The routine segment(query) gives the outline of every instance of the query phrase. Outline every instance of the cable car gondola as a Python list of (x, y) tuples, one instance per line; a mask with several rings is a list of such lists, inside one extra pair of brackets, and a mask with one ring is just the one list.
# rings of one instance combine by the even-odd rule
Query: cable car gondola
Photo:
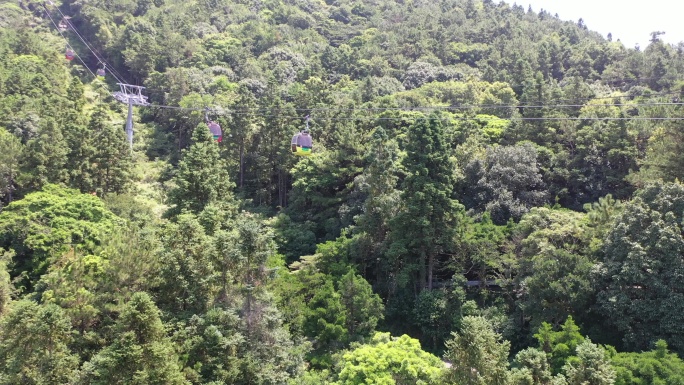
[(103, 80), (105, 79), (106, 71), (105, 69), (106, 67), (103, 63), (103, 67), (98, 69), (96, 72), (96, 74), (99, 79)]
[(69, 61), (73, 60), (75, 56), (75, 53), (71, 48), (67, 47), (65, 53), (65, 58)]
[(294, 155), (301, 156), (308, 156), (312, 155), (312, 138), (309, 133), (309, 117), (307, 114), (306, 119), (306, 128), (293, 136), (291, 144), (291, 150)]
[(60, 33), (65, 32), (67, 31), (69, 26), (69, 21), (67, 20), (71, 18), (67, 16), (65, 16), (59, 21), (58, 25), (58, 29)]
[(205, 107), (205, 120), (208, 127), (211, 133), (213, 138), (217, 143), (221, 143), (222, 139), (222, 130), (219, 124), (215, 121), (210, 121), (208, 115), (209, 111), (208, 107)]
[(214, 140), (218, 142), (219, 144), (222, 140), (222, 130), (220, 126), (217, 122), (213, 121), (211, 121), (207, 123), (207, 124), (212, 135)]

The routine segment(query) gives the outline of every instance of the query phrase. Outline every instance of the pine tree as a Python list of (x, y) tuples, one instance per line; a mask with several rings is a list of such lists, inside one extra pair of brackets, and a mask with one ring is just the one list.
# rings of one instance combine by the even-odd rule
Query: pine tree
[(45, 305), (39, 305), (31, 301), (23, 300), (14, 303), (10, 311), (0, 322), (0, 384), (59, 384), (68, 383), (78, 365), (78, 357), (69, 350), (68, 345), (71, 341), (71, 322), (59, 306), (51, 304)]
[(350, 341), (361, 340), (370, 336), (375, 330), (376, 325), (383, 317), (383, 313), (384, 307), (380, 298), (377, 294), (374, 294), (372, 288), (368, 282), (360, 276), (349, 270), (337, 283), (340, 300), (345, 310), (345, 325)]
[(77, 122), (66, 124), (64, 132), (70, 151), (68, 157), (67, 168), (69, 171), (69, 183), (70, 187), (76, 188), (85, 193), (89, 193), (95, 191), (96, 183), (95, 172), (93, 162), (93, 158), (96, 150), (93, 144), (92, 134), (86, 125), (81, 124)]
[(402, 185), (402, 200), (405, 206), (392, 222), (392, 233), (393, 241), (389, 254), (404, 260), (398, 264), (405, 266), (403, 273), (412, 276), (411, 281), (419, 291), (423, 288), (432, 289), (434, 272), (438, 255), (449, 250), (453, 244), (458, 230), (459, 216), (463, 209), (459, 203), (451, 198), (454, 188), (454, 174), (455, 165), (451, 158), (440, 116), (435, 113), (427, 119), (420, 119), (409, 128), (407, 154), (403, 161), (407, 175)]
[(172, 343), (166, 335), (164, 326), (160, 318), (159, 310), (152, 301), (147, 293), (139, 292), (132, 296), (131, 300), (127, 303), (114, 327), (116, 333), (114, 342), (100, 351), (88, 362), (84, 364), (79, 383), (86, 384), (147, 384), (151, 385), (186, 384), (178, 363), (178, 357), (174, 350)]
[(214, 141), (206, 124), (200, 124), (193, 132), (192, 140), (193, 144), (188, 149), (183, 151), (183, 157), (179, 164), (176, 174), (173, 180), (176, 186), (169, 194), (169, 201), (172, 206), (165, 214), (169, 217), (175, 217), (184, 212), (199, 214), (210, 204), (220, 206), (225, 211), (235, 212), (233, 193), (234, 184), (230, 181), (226, 163), (220, 156), (218, 145)]
[(508, 381), (508, 357), (510, 345), (508, 341), (501, 342), (501, 336), (493, 330), (492, 325), (483, 317), (467, 316), (463, 318), (461, 330), (457, 333), (453, 332), (453, 339), (446, 343), (447, 352), (445, 356), (453, 365), (447, 375), (448, 383), (462, 385), (506, 385)]
[(82, 192), (89, 193), (95, 190), (95, 182), (93, 166), (93, 157), (96, 150), (93, 145), (93, 134), (88, 128), (88, 120), (83, 108), (86, 103), (83, 85), (78, 78), (73, 77), (67, 93), (69, 102), (69, 107), (64, 115), (64, 119), (61, 123), (61, 130), (69, 150), (67, 157), (66, 169), (69, 175), (69, 186), (78, 189)]
[(176, 217), (176, 221), (167, 227), (162, 235), (163, 247), (160, 253), (160, 259), (161, 263), (158, 302), (163, 310), (171, 312), (180, 317), (205, 312), (210, 301), (214, 299), (218, 290), (216, 283), (217, 273), (212, 262), (212, 257), (214, 253), (210, 239), (206, 234), (205, 230), (195, 216), (191, 214), (183, 214)]
[(614, 385), (616, 374), (609, 359), (607, 358), (603, 349), (589, 340), (585, 340), (584, 342), (577, 346), (576, 352), (577, 356), (577, 360), (568, 361), (563, 368), (566, 376), (568, 385)]
[(95, 168), (93, 176), (97, 190), (103, 194), (124, 192), (131, 180), (131, 155), (126, 139), (124, 131), (111, 124), (108, 118), (107, 111), (101, 106), (94, 113), (91, 117), (88, 127), (93, 138), (94, 153), (92, 159)]
[(21, 184), (24, 189), (30, 191), (38, 190), (48, 183), (64, 183), (68, 181), (68, 172), (66, 166), (69, 149), (60, 129), (53, 119), (48, 119), (39, 134), (37, 138), (33, 139), (28, 142), (24, 158), (22, 162), (22, 168), (23, 172)]
[(377, 249), (385, 240), (389, 231), (390, 220), (396, 215), (399, 205), (400, 193), (397, 189), (399, 164), (398, 163), (399, 150), (396, 141), (389, 138), (385, 130), (381, 127), (377, 127), (372, 135), (367, 157), (369, 164), (363, 175), (368, 196), (364, 204), (364, 212), (358, 221), (364, 231), (369, 234)]

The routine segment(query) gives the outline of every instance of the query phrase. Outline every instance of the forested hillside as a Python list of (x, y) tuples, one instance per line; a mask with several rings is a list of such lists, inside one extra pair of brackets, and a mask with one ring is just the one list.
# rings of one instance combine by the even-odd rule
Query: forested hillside
[[(591, 31), (584, 23), (493, 0), (392, 1), (386, 0), (0, 0), (0, 384), (341, 384), (594, 385), (684, 384), (684, 229), (684, 44), (664, 44), (655, 31), (648, 46), (638, 50)], [(141, 86), (150, 104), (134, 106), (132, 148), (125, 130), (128, 106), (112, 96), (119, 83)], [(294, 156), (290, 140), (305, 126), (314, 140), (311, 156)], [(222, 127), (221, 141), (207, 123)]]

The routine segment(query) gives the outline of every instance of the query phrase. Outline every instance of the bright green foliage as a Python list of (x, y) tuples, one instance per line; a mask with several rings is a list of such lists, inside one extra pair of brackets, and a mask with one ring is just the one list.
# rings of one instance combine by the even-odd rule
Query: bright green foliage
[(392, 242), (389, 253), (397, 261), (395, 266), (402, 266), (400, 271), (391, 272), (400, 276), (400, 286), (432, 289), (434, 272), (438, 256), (442, 253), (448, 252), (453, 246), (458, 228), (459, 218), (463, 211), (462, 205), (451, 198), (454, 187), (453, 171), (455, 166), (450, 157), (440, 114), (433, 114), (427, 118), (418, 120), (409, 128), (407, 154), (403, 161), (407, 176), (402, 185), (402, 209), (392, 221)]
[(218, 146), (210, 134), (208, 127), (204, 124), (200, 124), (193, 132), (192, 144), (184, 153), (174, 178), (175, 188), (169, 192), (169, 202), (173, 205), (166, 214), (171, 217), (177, 216), (184, 212), (198, 214), (211, 204), (215, 204), (223, 210), (230, 212), (235, 210), (232, 193), (234, 184), (230, 182), (227, 167), (224, 160), (220, 157)]
[(614, 218), (622, 211), (623, 205), (621, 201), (615, 200), (611, 194), (609, 194), (604, 197), (599, 198), (598, 201), (591, 204), (585, 204), (584, 208), (587, 213), (587, 218), (594, 237), (592, 248), (597, 247), (596, 244), (601, 244), (597, 240), (602, 240), (609, 229)]
[(432, 384), (441, 384), (441, 375), (444, 369), (444, 364), (436, 357), (422, 350), (418, 341), (406, 335), (399, 337), (391, 337), (389, 333), (376, 333), (371, 342), (360, 346), (351, 351), (344, 354), (341, 361), (337, 380), (334, 384), (345, 385), (376, 384), (380, 385), (409, 384), (427, 385)]
[(383, 304), (378, 295), (374, 293), (367, 281), (352, 271), (339, 278), (316, 272), (308, 266), (296, 272), (280, 276), (273, 283), (273, 288), (287, 325), (295, 336), (306, 336), (315, 342), (314, 347), (322, 352), (346, 346), (352, 341), (362, 341), (372, 335), (378, 323), (383, 317)]
[(355, 238), (350, 238), (345, 233), (336, 239), (318, 244), (314, 256), (317, 269), (324, 273), (332, 276), (338, 278), (346, 274), (349, 270), (350, 265), (354, 262), (352, 259), (354, 255), (358, 240)]
[(11, 202), (14, 197), (14, 192), (17, 187), (17, 177), (19, 174), (19, 162), (24, 149), (19, 139), (5, 130), (0, 128), (0, 198), (2, 198), (2, 202)]
[(77, 191), (48, 184), (41, 191), (29, 194), (23, 199), (12, 203), (0, 213), (0, 246), (16, 251), (14, 273), (26, 272), (32, 278), (36, 278), (45, 271), (52, 257), (56, 257), (71, 248), (91, 253), (96, 246), (121, 224), (120, 219), (106, 209), (102, 201), (94, 196), (81, 194)]
[(667, 343), (662, 340), (658, 340), (655, 345), (655, 350), (638, 353), (614, 353), (611, 358), (611, 363), (616, 372), (616, 376), (615, 385), (635, 385), (658, 384), (670, 384), (675, 385), (684, 384), (684, 361), (675, 354), (668, 352)]
[(313, 290), (324, 282), (325, 278), (323, 274), (314, 272), (312, 269), (301, 269), (303, 270), (287, 274), (279, 274), (270, 284), (269, 288), (273, 293), (279, 309), (281, 309), (283, 320), (292, 335), (298, 337), (304, 335), (303, 326), (305, 318), (308, 312), (307, 302), (313, 295)]
[(88, 362), (84, 364), (78, 383), (89, 384), (187, 384), (182, 375), (177, 356), (161, 322), (159, 311), (150, 298), (145, 292), (135, 293), (126, 305), (115, 324), (116, 336), (114, 341), (98, 353)]
[(587, 339), (576, 347), (576, 355), (577, 359), (569, 360), (563, 367), (563, 371), (565, 375), (568, 385), (613, 385), (615, 381), (615, 370), (611, 367), (609, 359), (602, 348), (588, 340)]
[(463, 238), (456, 253), (464, 271), (470, 271), (473, 276), (483, 282), (491, 279), (510, 280), (511, 266), (515, 264), (512, 255), (507, 252), (510, 247), (509, 234), (512, 226), (500, 226), (493, 223), (489, 214), (485, 212), (478, 222), (469, 221), (465, 229)]
[(658, 339), (665, 338), (678, 351), (684, 349), (684, 342), (682, 330), (684, 307), (683, 281), (680, 273), (684, 267), (684, 262), (681, 257), (684, 252), (684, 239), (682, 228), (684, 217), (684, 186), (678, 182), (652, 185), (636, 193), (634, 199), (626, 205), (608, 234), (601, 252), (604, 261), (601, 271), (601, 287), (606, 287), (598, 295), (598, 306), (608, 323), (623, 335), (625, 346), (640, 349), (646, 348)]
[(383, 317), (384, 306), (379, 296), (373, 293), (372, 287), (364, 278), (356, 274), (352, 271), (350, 271), (338, 280), (337, 286), (341, 301), (346, 315), (345, 324), (350, 342), (351, 341), (361, 340), (371, 335), (375, 330), (376, 325)]
[(308, 370), (299, 377), (293, 379), (288, 382), (288, 385), (328, 385), (332, 384), (330, 377), (330, 372), (327, 370), (323, 370), (319, 371), (315, 370)]
[[(569, 314), (591, 335), (610, 341), (626, 340), (622, 348), (647, 349), (660, 337), (682, 351), (681, 213), (678, 193), (664, 192), (655, 210), (643, 194), (620, 207), (604, 195), (625, 201), (631, 192), (661, 178), (669, 182), (682, 175), (682, 122), (658, 120), (681, 117), (684, 55), (654, 32), (649, 46), (637, 51), (590, 31), (584, 23), (491, 0), (392, 1), (245, 1), (95, 0), (54, 3), (25, 0), (0, 3), (0, 211), (0, 247), (17, 256), (6, 264), (25, 297), (62, 307), (75, 330), (69, 346), (85, 362), (109, 345), (97, 359), (135, 356), (138, 343), (113, 326), (136, 291), (151, 292), (177, 345), (186, 379), (194, 383), (283, 384), (295, 378), (303, 366), (334, 368), (340, 351), (380, 327), (417, 337), (430, 351), (439, 352), (448, 336), (477, 305), (518, 350), (528, 347), (532, 333), (543, 321), (559, 327)], [(100, 233), (92, 202), (69, 192), (77, 207), (56, 213), (53, 203), (41, 203), (20, 212), (6, 204), (50, 183), (64, 183), (85, 193), (104, 193), (113, 212), (132, 223)], [(542, 353), (554, 371), (579, 362), (571, 339), (552, 343), (555, 349), (522, 354), (512, 377), (516, 383), (561, 384), (566, 377), (546, 377)], [(131, 156), (120, 125), (126, 108), (110, 98), (116, 77), (143, 86), (152, 104), (176, 107), (136, 109), (136, 151)], [(309, 114), (315, 154), (307, 158), (291, 156), (289, 142)], [(204, 106), (225, 131), (220, 145), (211, 140), (203, 122)], [(57, 5), (79, 30), (58, 35), (47, 15), (60, 18)], [(106, 82), (90, 80), (97, 58), (108, 60)], [(332, 382), (337, 374), (320, 371), (302, 377), (302, 383)], [(236, 207), (275, 218), (276, 238), (258, 215), (239, 213)], [(13, 288), (0, 270), (0, 300), (4, 304)], [(84, 61), (64, 59), (65, 37)], [(272, 251), (277, 247), (297, 273), (290, 274)], [(386, 301), (385, 325), (378, 324), (382, 307), (370, 286)], [(155, 216), (168, 205), (170, 224)], [(415, 378), (389, 377), (395, 382), (416, 383)], [(233, 181), (239, 184), (239, 203), (233, 197)], [(468, 219), (455, 197), (472, 210)], [(585, 203), (593, 206), (586, 215), (578, 212)], [(425, 119), (429, 110), (445, 110)], [(154, 382), (142, 377), (127, 382)]]
[(468, 385), (507, 385), (509, 376), (508, 367), (508, 357), (510, 346), (508, 341), (501, 341), (501, 335), (496, 333), (488, 320), (479, 316), (465, 316), (461, 322), (461, 328), (459, 332), (452, 332), (453, 338), (446, 342), (446, 350), (445, 357), (452, 365), (446, 375), (445, 379), (449, 384)]
[(552, 372), (555, 374), (560, 373), (563, 366), (570, 358), (575, 356), (577, 347), (586, 340), (579, 332), (579, 327), (575, 325), (572, 317), (568, 317), (564, 324), (561, 326), (561, 330), (554, 332), (548, 323), (542, 323), (535, 337), (539, 342), (539, 349), (546, 353), (548, 359), (551, 365)]
[(78, 357), (71, 352), (68, 346), (72, 339), (70, 320), (58, 306), (52, 304), (44, 305), (39, 305), (32, 301), (22, 300), (13, 303), (9, 311), (0, 321), (0, 384), (6, 385), (21, 384), (58, 384), (67, 383), (72, 379), (78, 364)]
[(84, 111), (86, 100), (84, 93), (84, 86), (77, 77), (73, 77), (71, 82), (67, 90), (68, 106), (65, 110), (65, 115), (61, 126), (62, 132), (68, 148), (68, 157), (66, 168), (69, 174), (69, 185), (80, 190), (88, 193), (93, 192), (94, 188), (93, 164), (92, 159), (95, 152), (95, 147), (92, 139), (94, 135), (88, 128), (88, 119), (87, 115)]

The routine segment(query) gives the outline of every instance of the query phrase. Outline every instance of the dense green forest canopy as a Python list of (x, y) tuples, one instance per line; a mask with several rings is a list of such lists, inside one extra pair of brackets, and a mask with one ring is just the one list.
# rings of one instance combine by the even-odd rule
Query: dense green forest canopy
[[(384, 0), (114, 0), (0, 0), (0, 384), (323, 384), (596, 385), (683, 384), (684, 322), (684, 160), (684, 44), (664, 44), (656, 32), (643, 50), (629, 48), (588, 29), (583, 23), (493, 0), (392, 1)], [(128, 107), (112, 97), (119, 83), (141, 86), (151, 105), (134, 107), (132, 149), (125, 132)], [(312, 157), (293, 157), (289, 141), (307, 125), (314, 140)], [(206, 124), (209, 118), (222, 126), (223, 138), (217, 143)]]

